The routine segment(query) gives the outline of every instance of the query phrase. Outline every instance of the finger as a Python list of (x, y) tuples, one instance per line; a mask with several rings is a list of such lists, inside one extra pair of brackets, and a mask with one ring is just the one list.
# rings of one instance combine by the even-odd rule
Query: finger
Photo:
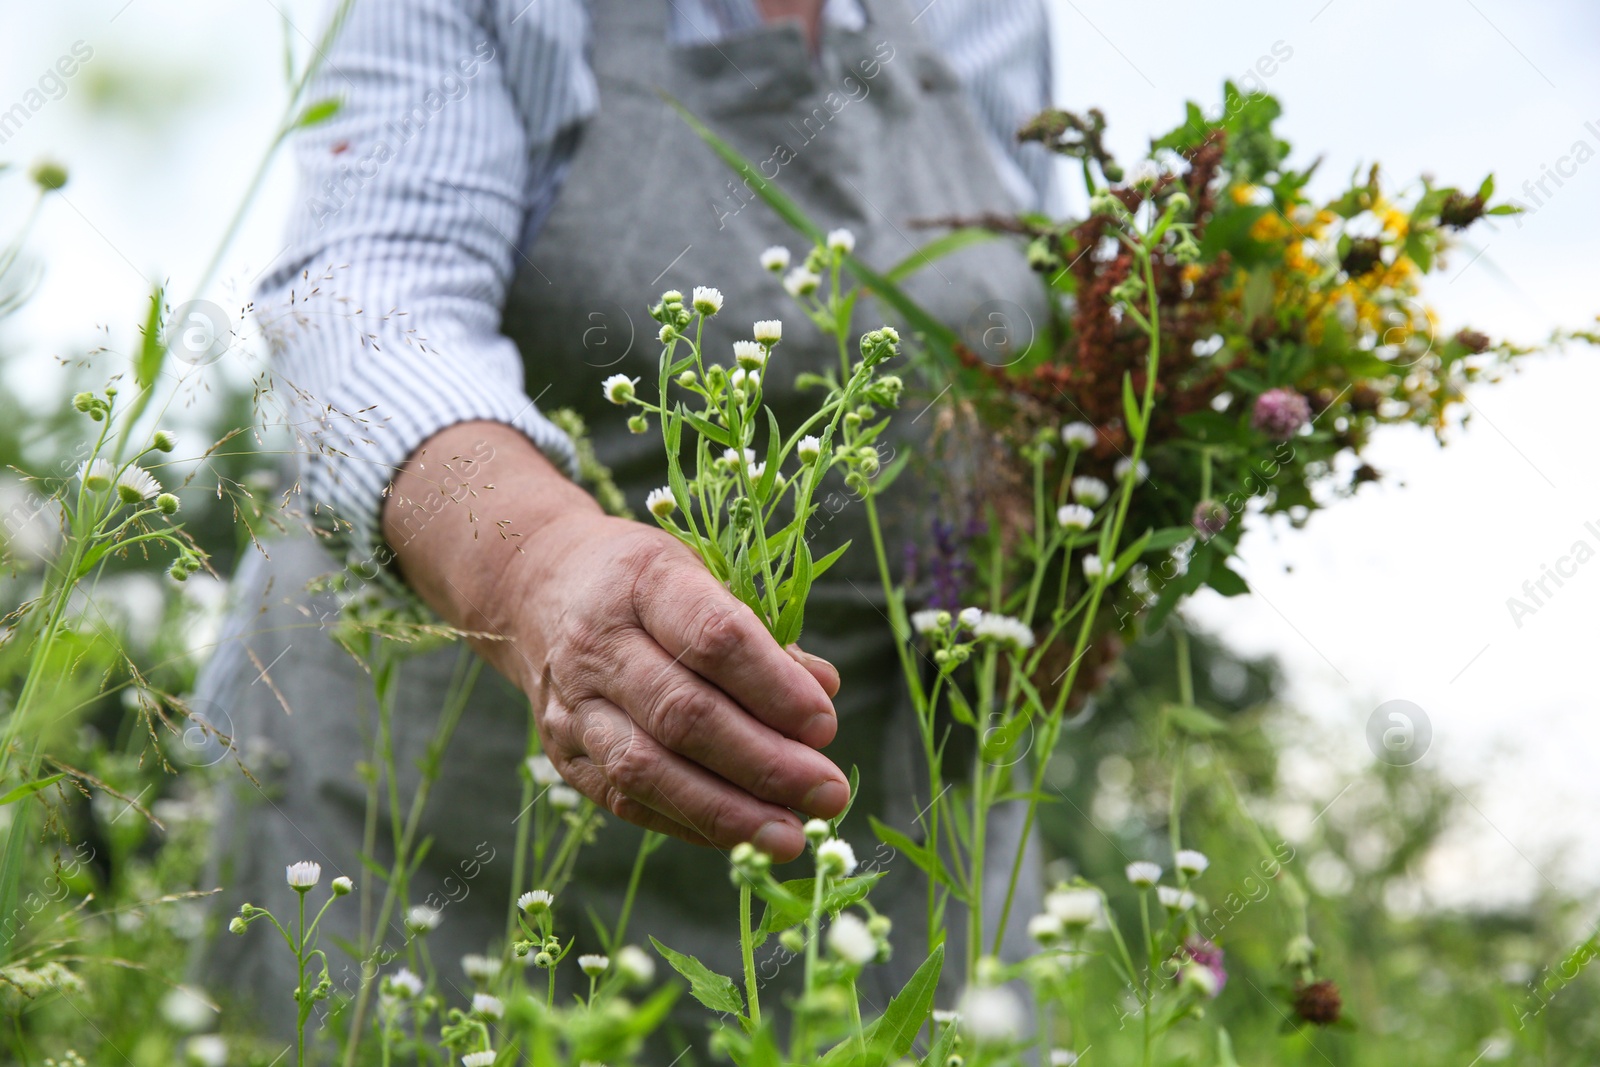
[(803, 743), (791, 740), (751, 716), (718, 689), (673, 659), (642, 631), (615, 656), (613, 672), (597, 680), (598, 694), (621, 708), (663, 747), (705, 768), (761, 800), (828, 819), (842, 812), (850, 799), (847, 778), (829, 759)]
[(784, 648), (795, 660), (807, 669), (821, 686), (830, 700), (836, 698), (841, 686), (841, 678), (837, 669), (827, 660), (805, 651), (796, 643), (792, 643)]
[(614, 792), (605, 780), (603, 773), (587, 756), (581, 756), (570, 760), (564, 773), (570, 783), (588, 796), (601, 798), (596, 801), (625, 821), (651, 831), (676, 838), (702, 847), (714, 847), (708, 839), (676, 821), (618, 793), (606, 803), (607, 792)]
[(586, 756), (602, 773), (607, 787), (596, 800), (623, 818), (631, 810), (623, 801), (632, 801), (671, 819), (723, 849), (748, 841), (782, 861), (798, 856), (806, 845), (799, 818), (786, 809), (759, 800), (660, 745), (612, 702), (598, 697), (583, 701), (574, 713), (555, 703), (546, 713), (547, 722), (553, 719), (565, 745), (578, 744), (566, 759), (575, 765), (577, 756)]
[(686, 551), (662, 553), (641, 572), (634, 588), (634, 610), (646, 629), (667, 652), (713, 684), (767, 725), (816, 749), (830, 743), (837, 731), (837, 719), (831, 702), (819, 681), (780, 647), (748, 607), (736, 599)]

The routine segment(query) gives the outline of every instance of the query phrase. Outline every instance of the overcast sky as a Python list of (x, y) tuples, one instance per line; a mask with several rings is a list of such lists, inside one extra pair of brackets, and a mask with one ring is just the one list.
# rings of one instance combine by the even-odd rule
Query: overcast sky
[[(1474, 422), (1442, 451), (1424, 434), (1400, 429), (1377, 438), (1369, 458), (1390, 477), (1296, 531), (1259, 526), (1242, 541), (1243, 569), (1259, 594), (1231, 601), (1201, 600), (1190, 615), (1244, 651), (1276, 653), (1290, 670), (1294, 702), (1312, 716), (1296, 776), (1308, 793), (1302, 823), (1341, 791), (1348, 770), (1370, 759), (1365, 727), (1372, 710), (1389, 699), (1411, 700), (1427, 713), (1435, 737), (1426, 759), (1471, 797), (1465, 833), (1433, 873), (1440, 900), (1520, 892), (1542, 880), (1569, 890), (1593, 885), (1600, 844), (1585, 828), (1600, 801), (1600, 724), (1594, 692), (1600, 557), (1578, 566), (1535, 613), (1513, 620), (1506, 601), (1583, 542), (1600, 551), (1592, 409), (1600, 390), (1595, 354), (1580, 350), (1532, 359), (1515, 378), (1470, 393)], [(1053, 0), (1060, 105), (1103, 108), (1111, 123), (1111, 145), (1126, 159), (1181, 118), (1184, 98), (1215, 103), (1223, 78), (1254, 74), (1286, 107), (1281, 127), (1302, 162), (1324, 155), (1320, 192), (1376, 159), (1396, 181), (1427, 171), (1443, 183), (1474, 185), (1488, 171), (1535, 211), (1471, 233), (1472, 240), (1427, 291), (1447, 333), (1465, 325), (1530, 343), (1558, 325), (1585, 326), (1600, 308), (1594, 253), (1600, 245), (1600, 75), (1593, 61), (1600, 11), (1576, 0), (1529, 5), (1503, 0), (1228, 0), (1183, 5), (1136, 0)], [(33, 360), (12, 386), (46, 388), (59, 379), (47, 355), (101, 344), (100, 325), (125, 346), (153, 277), (191, 286), (254, 168), (282, 101), (282, 19), (286, 14), (302, 52), (320, 21), (318, 0), (100, 0), (47, 5), (0, 0), (8, 32), (0, 40), (0, 110), (10, 106), (81, 40), (94, 56), (0, 151), (15, 162), (50, 153), (71, 165), (72, 183), (35, 232), (50, 272), (14, 334)], [(227, 303), (277, 254), (290, 188), (280, 168), (222, 271), (236, 286), (210, 294)], [(130, 72), (130, 92), (183, 102), (153, 109), (94, 101), (96, 83)], [(18, 181), (0, 190), (0, 218), (14, 219)]]

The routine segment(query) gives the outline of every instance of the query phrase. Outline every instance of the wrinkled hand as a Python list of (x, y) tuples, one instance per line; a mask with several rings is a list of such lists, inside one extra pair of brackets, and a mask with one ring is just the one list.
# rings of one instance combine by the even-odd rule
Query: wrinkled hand
[(805, 848), (800, 820), (789, 809), (828, 818), (844, 810), (849, 794), (846, 777), (816, 749), (833, 740), (838, 723), (830, 698), (839, 688), (838, 674), (824, 660), (778, 646), (751, 610), (714, 579), (691, 551), (660, 529), (602, 515), (585, 515), (549, 524), (542, 530), (525, 597), (525, 621), (513, 637), (542, 672), (524, 683), (533, 701), (544, 750), (565, 779), (598, 804), (635, 824), (692, 841), (726, 848), (747, 840), (784, 861)]

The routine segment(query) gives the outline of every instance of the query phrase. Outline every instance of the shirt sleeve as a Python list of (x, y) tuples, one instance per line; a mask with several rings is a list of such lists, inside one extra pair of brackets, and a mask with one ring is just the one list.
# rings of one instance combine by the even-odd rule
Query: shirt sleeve
[(398, 467), (432, 434), (462, 421), (489, 420), (516, 427), (570, 476), (575, 466), (572, 444), (525, 393), (522, 356), (498, 328), (507, 287), (569, 164), (576, 128), (595, 109), (597, 94), (585, 52), (589, 30), (582, 0), (542, 0), (537, 33), (508, 33), (487, 0), (395, 0), (356, 4), (306, 99), (341, 99), (335, 117), (300, 132), (294, 149), (300, 179), (285, 252), (258, 291), (256, 306), (273, 358), (275, 384), (305, 457), (302, 486), (321, 522), (337, 529), (356, 558), (373, 558), (383, 543), (378, 515)]
[(1020, 144), (1015, 134), (1021, 125), (1050, 105), (1052, 97), (1052, 59), (1048, 17), (1042, 0), (938, 0), (923, 7), (916, 19), (930, 41), (947, 58), (966, 89), (1008, 191), (1025, 209), (1051, 211), (1055, 208), (1056, 164), (1048, 151), (1038, 144)]

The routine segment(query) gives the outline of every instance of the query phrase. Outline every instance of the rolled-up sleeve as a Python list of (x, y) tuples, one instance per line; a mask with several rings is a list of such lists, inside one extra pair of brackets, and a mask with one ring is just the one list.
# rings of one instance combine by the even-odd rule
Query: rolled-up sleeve
[(272, 355), (275, 386), (305, 457), (302, 490), (354, 553), (369, 558), (382, 544), (379, 516), (385, 495), (399, 468), (431, 435), (456, 423), (487, 419), (517, 428), (569, 475), (575, 466), (571, 443), (525, 392), (522, 355), (500, 332), (500, 310), (526, 241), (559, 188), (577, 126), (593, 111), (597, 97), (585, 54), (588, 26), (581, 2), (547, 3), (535, 32), (506, 35), (489, 3), (470, 0), (399, 0), (356, 4), (308, 97), (342, 101), (336, 115), (297, 134), (295, 153), (300, 180), (285, 252), (258, 291), (256, 305)]

